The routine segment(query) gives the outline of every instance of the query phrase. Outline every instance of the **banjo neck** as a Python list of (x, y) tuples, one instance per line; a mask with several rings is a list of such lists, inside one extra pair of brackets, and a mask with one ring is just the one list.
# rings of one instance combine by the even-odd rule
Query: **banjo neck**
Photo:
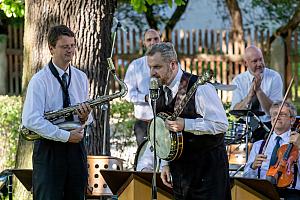
[(168, 119), (172, 121), (175, 121), (176, 119), (182, 112), (188, 102), (197, 89), (199, 85), (203, 85), (204, 84), (210, 80), (212, 76), (212, 72), (210, 70), (205, 72), (204, 73), (201, 77), (200, 75), (197, 80), (190, 89), (175, 111), (174, 112)]

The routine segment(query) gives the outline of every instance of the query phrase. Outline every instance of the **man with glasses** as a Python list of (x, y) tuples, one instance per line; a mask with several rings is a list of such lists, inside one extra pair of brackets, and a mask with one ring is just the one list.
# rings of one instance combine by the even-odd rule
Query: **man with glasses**
[[(69, 28), (63, 25), (59, 25), (51, 28), (48, 35), (48, 45), (52, 58), (49, 63), (32, 77), (28, 86), (27, 93), (23, 108), (22, 119), (23, 126), (32, 131), (40, 135), (41, 139), (34, 141), (33, 160), (33, 175), (32, 179), (33, 187), (33, 199), (38, 200), (83, 200), (85, 195), (85, 189), (87, 182), (87, 160), (85, 148), (83, 142), (84, 133), (83, 132), (84, 124), (91, 121), (90, 113), (91, 109), (89, 105), (81, 102), (88, 101), (88, 80), (86, 74), (73, 66), (71, 62), (74, 55), (76, 46), (75, 35)], [(76, 114), (69, 116), (64, 119), (57, 120), (53, 123), (44, 118), (44, 112), (53, 111), (68, 107), (76, 104), (80, 104)], [(63, 121), (74, 121), (81, 125), (81, 127), (68, 131), (59, 128), (56, 124)]]
[[(290, 142), (290, 138), (292, 134), (297, 134), (291, 132), (291, 128), (295, 120), (297, 113), (295, 106), (289, 102), (285, 102), (280, 113), (276, 125), (274, 123), (279, 111), (279, 108), (282, 102), (273, 103), (270, 109), (271, 121), (273, 127), (275, 125), (274, 130), (267, 145), (263, 139), (254, 143), (251, 150), (250, 155), (244, 170), (244, 176), (254, 178), (266, 179), (266, 174), (270, 166), (272, 166), (276, 163), (277, 159), (277, 152), (280, 147), (281, 146)], [(298, 158), (296, 169), (295, 177), (292, 185), (286, 189), (278, 190), (281, 197), (289, 200), (292, 199), (300, 199), (300, 177), (299, 172), (300, 168), (300, 161)], [(265, 144), (266, 146), (265, 154), (262, 154), (262, 150)]]
[[(264, 59), (261, 50), (255, 46), (250, 46), (245, 49), (244, 60), (244, 64), (247, 68), (247, 71), (242, 73), (238, 75), (233, 79), (232, 84), (236, 85), (237, 89), (233, 91), (232, 99), (231, 110), (245, 110), (249, 109), (254, 112), (258, 111), (262, 111), (266, 114), (259, 118), (264, 124), (271, 128), (270, 116), (269, 111), (271, 106), (274, 101), (278, 101), (282, 99), (282, 95), (283, 85), (282, 80), (279, 74), (275, 71), (271, 69), (265, 67)], [(256, 141), (264, 138), (266, 131), (261, 127), (257, 129), (258, 123), (252, 117), (250, 123), (253, 129), (252, 140)]]

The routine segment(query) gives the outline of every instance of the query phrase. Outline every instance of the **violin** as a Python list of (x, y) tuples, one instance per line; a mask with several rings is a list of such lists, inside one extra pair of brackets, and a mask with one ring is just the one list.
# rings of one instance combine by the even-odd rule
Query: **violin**
[[(278, 149), (277, 154), (277, 161), (274, 165), (270, 167), (266, 175), (268, 180), (269, 180), (278, 187), (280, 188), (284, 188), (289, 186), (293, 183), (294, 179), (294, 171), (295, 163), (297, 163), (299, 155), (299, 151), (298, 148), (291, 143), (283, 145)], [(299, 124), (296, 129), (298, 133), (299, 128)]]

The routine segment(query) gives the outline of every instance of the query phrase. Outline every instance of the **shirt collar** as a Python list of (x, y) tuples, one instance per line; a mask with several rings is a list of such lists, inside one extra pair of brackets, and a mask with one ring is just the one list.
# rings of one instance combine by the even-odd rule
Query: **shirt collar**
[(292, 130), (289, 130), (284, 133), (280, 135), (278, 135), (274, 132), (272, 136), (272, 140), (276, 142), (276, 138), (277, 136), (281, 137), (282, 141), (287, 142), (288, 142), (290, 137), (291, 131)]
[(65, 73), (69, 74), (68, 75), (69, 77), (70, 64), (68, 67), (66, 70), (67, 71), (65, 71), (60, 68), (54, 63), (52, 62), (54, 66), (58, 72), (60, 77)]
[[(176, 94), (178, 90), (180, 82), (180, 80), (183, 74), (183, 71), (179, 68), (178, 67), (178, 71), (175, 77), (171, 83), (168, 87), (172, 92), (172, 93), (173, 98)], [(165, 85), (164, 88), (166, 87)]]
[[(248, 69), (246, 72), (247, 78), (248, 78), (250, 82), (252, 82), (254, 77), (250, 72)], [(265, 73), (266, 69), (266, 68), (265, 66), (263, 73), (260, 75), (263, 77)]]

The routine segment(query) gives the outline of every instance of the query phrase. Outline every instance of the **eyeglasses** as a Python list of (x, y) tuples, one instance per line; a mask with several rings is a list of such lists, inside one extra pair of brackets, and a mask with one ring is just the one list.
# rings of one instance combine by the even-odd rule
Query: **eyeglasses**
[(75, 49), (77, 47), (76, 44), (72, 44), (70, 45), (63, 45), (57, 47), (64, 49), (63, 50)]
[[(279, 117), (293, 117), (289, 114), (291, 113), (281, 113), (280, 112)], [(278, 114), (278, 112), (275, 112), (271, 113), (272, 118), (273, 117), (276, 117)]]

